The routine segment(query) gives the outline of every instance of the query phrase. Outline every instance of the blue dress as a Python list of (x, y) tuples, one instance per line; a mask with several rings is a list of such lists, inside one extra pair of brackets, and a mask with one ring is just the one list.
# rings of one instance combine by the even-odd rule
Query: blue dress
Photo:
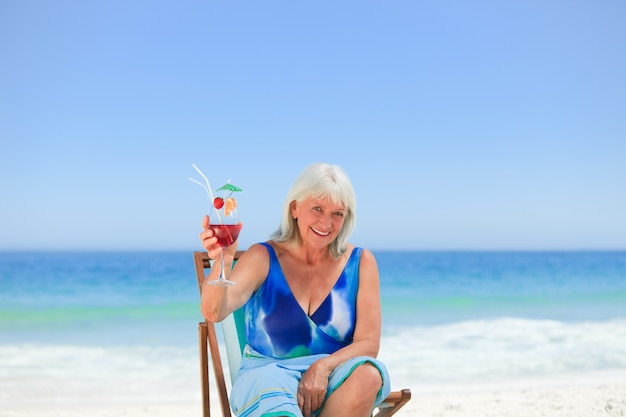
[[(231, 391), (230, 402), (235, 414), (240, 417), (261, 417), (280, 416), (301, 417), (302, 413), (298, 406), (297, 397), (298, 384), (305, 371), (316, 361), (352, 343), (356, 320), (356, 301), (359, 277), (358, 271), (362, 249), (357, 247), (353, 250), (345, 267), (330, 293), (318, 309), (310, 317), (300, 306), (291, 292), (273, 247), (266, 243), (261, 243), (267, 248), (270, 258), (270, 267), (266, 280), (245, 305), (246, 327), (248, 343), (245, 347), (241, 365)], [(379, 369), (383, 383), (374, 404), (382, 402), (390, 392), (390, 385), (388, 371), (383, 363), (372, 357), (360, 356), (348, 360), (336, 368), (329, 377), (326, 400), (358, 366), (368, 363)]]
[(362, 249), (357, 247), (353, 250), (343, 271), (329, 294), (317, 310), (310, 317), (300, 306), (290, 289), (274, 250), (268, 243), (261, 243), (267, 248), (270, 258), (269, 272), (265, 281), (249, 300), (245, 307), (248, 344), (255, 350), (263, 355), (278, 358), (289, 358), (324, 353), (330, 354), (352, 343), (356, 320), (356, 302), (359, 274), (359, 265)]

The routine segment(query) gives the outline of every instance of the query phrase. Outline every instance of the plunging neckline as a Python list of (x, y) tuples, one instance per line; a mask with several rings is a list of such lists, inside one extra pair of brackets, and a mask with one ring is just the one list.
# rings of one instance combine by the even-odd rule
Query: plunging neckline
[(317, 323), (314, 317), (321, 309), (325, 305), (330, 302), (334, 291), (342, 280), (345, 279), (345, 272), (347, 265), (349, 265), (354, 253), (354, 248), (352, 248), (351, 252), (341, 270), (330, 289), (322, 301), (312, 313), (307, 313), (296, 297), (286, 277), (279, 259), (274, 248), (270, 244), (280, 272), (280, 276), (289, 290), (289, 295), (307, 318)]
[(362, 249), (353, 247), (345, 255), (348, 259), (344, 267), (338, 262), (333, 273), (328, 272), (327, 277), (338, 276), (331, 289), (331, 279), (327, 280), (329, 290), (327, 294), (321, 289), (317, 294), (321, 303), (319, 307), (309, 315), (299, 303), (288, 284), (274, 248), (267, 242), (262, 242), (268, 253), (270, 263), (266, 279), (260, 287), (253, 294), (246, 304), (246, 328), (249, 344), (261, 353), (275, 357), (293, 357), (321, 353), (332, 353), (352, 342), (356, 323), (356, 308), (359, 283), (359, 267)]

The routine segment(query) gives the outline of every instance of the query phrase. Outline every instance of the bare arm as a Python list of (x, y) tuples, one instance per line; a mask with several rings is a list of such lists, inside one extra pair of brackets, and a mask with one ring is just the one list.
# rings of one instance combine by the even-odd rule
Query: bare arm
[(356, 316), (356, 324), (353, 343), (339, 350), (326, 358), (331, 371), (338, 365), (355, 356), (365, 356), (376, 357), (379, 353), (382, 323), (380, 299), (380, 284), (378, 268), (374, 255), (368, 250), (364, 248), (361, 258), (359, 269), (359, 286), (357, 295)]
[[(353, 343), (316, 362), (305, 372), (299, 386), (298, 399), (301, 408), (305, 404), (309, 405), (315, 411), (321, 404), (325, 395), (329, 376), (336, 367), (353, 357), (364, 356), (376, 357), (380, 349), (381, 325), (380, 286), (378, 268), (374, 255), (368, 250), (364, 250), (361, 258), (359, 270), (359, 287), (357, 297), (357, 311), (356, 324)], [(311, 411), (303, 410), (306, 416)]]

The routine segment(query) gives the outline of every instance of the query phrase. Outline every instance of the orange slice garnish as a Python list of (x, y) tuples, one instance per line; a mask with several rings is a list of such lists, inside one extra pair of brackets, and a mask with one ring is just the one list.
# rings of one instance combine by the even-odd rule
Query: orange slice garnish
[(235, 198), (231, 197), (229, 198), (227, 198), (225, 202), (225, 209), (224, 207), (225, 213), (224, 211), (225, 216), (228, 216), (237, 206)]

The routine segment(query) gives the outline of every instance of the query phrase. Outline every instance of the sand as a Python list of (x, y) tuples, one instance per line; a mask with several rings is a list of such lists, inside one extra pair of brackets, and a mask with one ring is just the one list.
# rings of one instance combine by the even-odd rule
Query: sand
[[(413, 389), (413, 399), (395, 415), (401, 417), (551, 417), (586, 417), (601, 416), (605, 417), (626, 416), (626, 382), (612, 382), (603, 383), (599, 382), (588, 384), (578, 382), (570, 385), (507, 388), (497, 389), (470, 388), (463, 390), (448, 390), (436, 392), (423, 392)], [(56, 403), (54, 398), (44, 399), (40, 398), (36, 405), (22, 404), (18, 406), (2, 405), (0, 417), (80, 417), (84, 416), (97, 417), (201, 417), (200, 401), (188, 401), (177, 403), (163, 403), (156, 401), (150, 404), (124, 404), (109, 402), (80, 404), (76, 402), (60, 404)], [(216, 402), (212, 408), (215, 416), (220, 416), (219, 407)]]
[(620, 384), (613, 383), (585, 386), (517, 389), (513, 390), (509, 389), (486, 391), (462, 392), (450, 392), (427, 395), (423, 397), (417, 396), (411, 400), (410, 406), (400, 414), (404, 416), (443, 417), (559, 417), (626, 416), (626, 383)]

